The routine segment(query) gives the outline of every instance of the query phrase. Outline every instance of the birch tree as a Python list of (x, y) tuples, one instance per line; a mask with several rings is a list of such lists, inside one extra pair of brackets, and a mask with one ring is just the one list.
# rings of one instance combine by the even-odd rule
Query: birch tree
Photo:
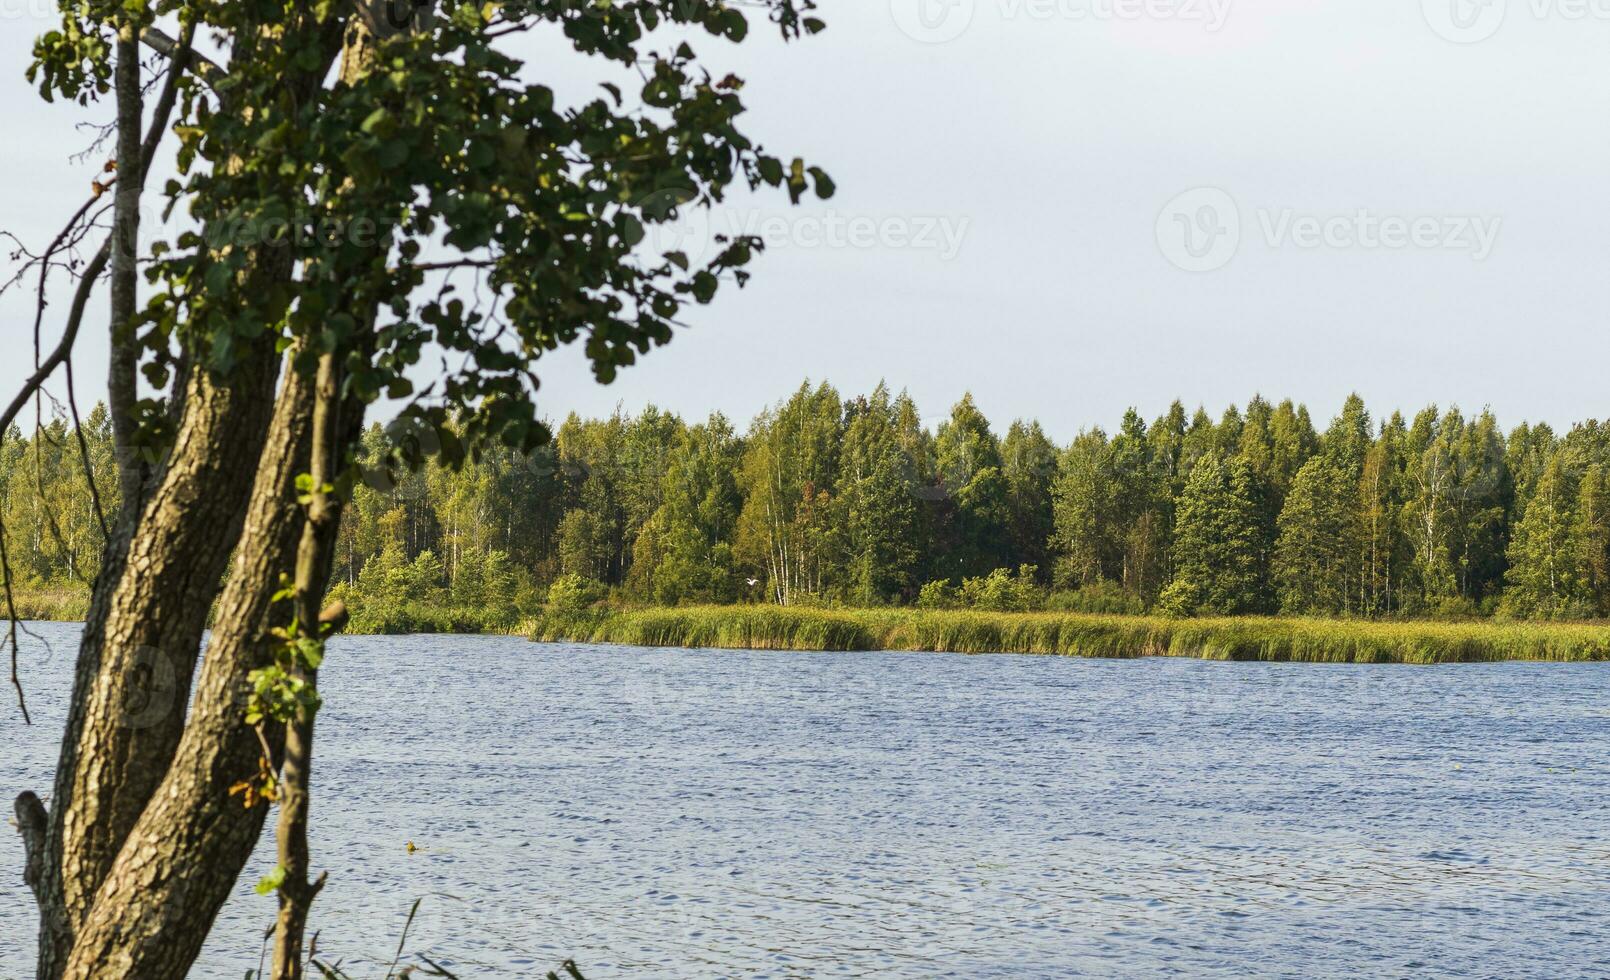
[[(756, 20), (792, 39), (820, 29), (807, 0), (766, 0), (739, 10), (708, 0), (409, 4), (302, 0), (64, 2), (61, 25), (38, 40), (30, 78), (46, 98), (111, 102), (116, 120), (113, 232), (83, 269), (58, 342), (0, 419), (0, 433), (70, 359), (85, 322), (107, 322), (111, 359), (108, 387), (120, 492), (84, 629), (50, 806), (30, 791), (16, 801), (29, 883), (40, 907), (39, 977), (180, 977), (187, 972), (278, 801), (276, 977), (302, 975), (306, 916), (319, 887), (307, 848), (308, 784), (324, 642), (341, 615), (320, 610), (367, 407), (384, 395), (402, 401), (387, 468), (415, 467), (431, 456), (453, 465), (495, 444), (528, 451), (548, 438), (533, 401), (541, 355), (577, 341), (603, 383), (669, 338), (688, 314), (743, 277), (761, 242), (745, 236), (719, 242), (706, 262), (646, 248), (646, 228), (722, 199), (732, 185), (831, 195), (823, 171), (767, 152), (742, 132), (742, 80), (707, 74), (693, 51), (698, 32), (742, 42)], [(597, 97), (566, 105), (515, 52), (523, 35), (548, 33), (600, 66)], [(190, 222), (177, 237), (145, 248), (137, 222), (148, 196)], [(163, 188), (148, 187), (145, 176), (170, 135), (180, 176)], [(146, 95), (141, 48), (166, 58), (164, 79)], [(87, 314), (103, 275), (110, 275), (107, 318)], [(442, 369), (410, 372), (430, 352)]]

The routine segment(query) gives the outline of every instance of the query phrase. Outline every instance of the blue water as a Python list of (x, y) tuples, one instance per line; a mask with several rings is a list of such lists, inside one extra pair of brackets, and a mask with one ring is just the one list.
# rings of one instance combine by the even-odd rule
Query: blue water
[[(321, 679), (327, 702), (319, 730), (314, 855), (331, 880), (315, 909), (320, 948), (361, 977), (383, 977), (413, 899), (423, 900), (407, 946), (468, 977), (537, 976), (573, 955), (589, 977), (754, 977), (1371, 976), (1600, 977), (1610, 972), (1610, 665), (1509, 665), (1408, 668), (893, 654), (775, 654), (534, 645), (509, 638), (341, 638)], [(0, 790), (48, 787), (75, 629), (40, 626), (59, 652), (24, 649), (37, 725), (23, 730), (11, 704), (0, 704)], [(236, 978), (255, 966), (274, 903), (249, 889), (272, 862), (264, 847), (221, 917), (196, 975)], [(32, 904), (20, 882), (20, 844), (8, 831), (0, 844), (0, 978), (31, 973)]]

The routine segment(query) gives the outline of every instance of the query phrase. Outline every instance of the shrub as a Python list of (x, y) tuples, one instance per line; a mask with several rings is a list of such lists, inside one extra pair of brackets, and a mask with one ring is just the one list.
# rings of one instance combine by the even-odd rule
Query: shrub
[(997, 569), (985, 577), (964, 580), (961, 591), (964, 605), (977, 610), (996, 612), (1027, 612), (1038, 608), (1043, 604), (1040, 590), (1035, 581), (1037, 566), (1023, 565), (1015, 575), (1008, 569)]
[(917, 601), (918, 608), (933, 610), (955, 609), (960, 603), (959, 597), (948, 579), (927, 582), (920, 589)]
[(560, 576), (551, 584), (548, 594), (548, 604), (558, 610), (572, 612), (583, 610), (603, 601), (608, 595), (608, 587), (592, 579), (573, 573)]
[(1193, 617), (1205, 601), (1205, 596), (1201, 587), (1196, 583), (1177, 578), (1161, 593), (1154, 611), (1163, 616), (1177, 619)]
[(1461, 597), (1445, 597), (1433, 601), (1427, 611), (1428, 619), (1444, 622), (1459, 622), (1479, 619), (1482, 615), (1481, 609), (1474, 601)]
[(1118, 583), (1103, 580), (1072, 590), (1055, 592), (1046, 600), (1046, 609), (1051, 611), (1114, 615), (1140, 615), (1146, 612), (1145, 603), (1140, 597), (1123, 589)]

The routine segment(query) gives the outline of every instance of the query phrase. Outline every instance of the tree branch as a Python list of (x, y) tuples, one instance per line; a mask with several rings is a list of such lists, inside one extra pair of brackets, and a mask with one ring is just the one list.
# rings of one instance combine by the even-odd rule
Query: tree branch
[(141, 159), (142, 166), (141, 173), (142, 181), (153, 160), (176, 102), (179, 80), (193, 59), (202, 58), (193, 51), (194, 24), (186, 24), (181, 34), (177, 49), (169, 56), (172, 64), (152, 115), (151, 122), (142, 146)]
[[(138, 259), (139, 211), (145, 176), (142, 135), (143, 97), (140, 84), (139, 29), (125, 13), (125, 22), (120, 26), (116, 46), (115, 80), (117, 113), (117, 158), (120, 178), (115, 191), (112, 237), (108, 398), (113, 437), (113, 452), (118, 474), (121, 505), (125, 515), (139, 512), (141, 491), (146, 482), (146, 471), (133, 445), (137, 424), (133, 408), (138, 397), (137, 374), (139, 351), (132, 324), (138, 300)], [(183, 42), (175, 47), (175, 64), (169, 78), (178, 76), (179, 63), (187, 60), (188, 52)]]
[(76, 290), (66, 328), (58, 345), (27, 381), (0, 418), (0, 433), (7, 432), (30, 398), (69, 356), (76, 340), (93, 285), (105, 269), (111, 253), (111, 241), (109, 237), (86, 268)]
[(72, 415), (76, 439), (80, 453), (81, 464), (85, 475), (93, 507), (102, 535), (103, 546), (111, 536), (99, 490), (89, 449), (76, 399), (72, 360), (68, 358), (65, 363), (65, 374), (68, 403)]
[(46, 837), (48, 829), (48, 815), (45, 807), (37, 795), (30, 791), (25, 791), (15, 799), (15, 809), (17, 824), (23, 838), (25, 857), (24, 880), (44, 907), (40, 894), (46, 857)]
[[(111, 240), (109, 238), (86, 268), (79, 284), (61, 343), (28, 380), (0, 420), (0, 433), (7, 431), (29, 399), (71, 353), (93, 285), (103, 272), (110, 257)], [(148, 171), (175, 104), (177, 92), (176, 75), (171, 75), (160, 98), (142, 146), (139, 172), (142, 180)], [(99, 186), (91, 199), (76, 213), (67, 227), (44, 255), (48, 258), (115, 179)], [(197, 57), (188, 49), (191, 29), (187, 29), (181, 47), (172, 50), (182, 58)], [(43, 301), (41, 297), (40, 316), (43, 312)]]
[[(227, 72), (216, 63), (192, 50), (155, 27), (145, 27), (140, 31), (139, 41), (149, 48), (177, 62), (181, 57), (190, 62), (187, 66), (191, 72), (213, 89), (227, 76)], [(193, 27), (186, 26), (186, 33), (193, 32)]]
[(19, 650), (17, 636), (19, 621), (16, 610), (5, 528), (3, 518), (0, 518), (0, 570), (4, 579), (4, 595), (6, 603), (8, 618), (7, 640), (10, 648), (10, 681), (16, 691), (19, 707), (23, 716), (25, 725), (31, 726), (31, 719), (27, 705), (25, 692), (20, 680), (18, 669)]

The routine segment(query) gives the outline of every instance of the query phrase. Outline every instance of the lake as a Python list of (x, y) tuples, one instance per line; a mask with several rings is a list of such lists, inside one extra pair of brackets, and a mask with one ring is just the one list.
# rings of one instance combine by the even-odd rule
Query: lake
[[(326, 663), (315, 773), (313, 864), (331, 875), (313, 915), (321, 949), (360, 977), (383, 977), (414, 899), (423, 900), (407, 944), (466, 977), (540, 976), (573, 955), (589, 978), (632, 977), (1352, 975), (1606, 976), (1610, 963), (1610, 665), (1335, 666), (895, 654), (779, 654), (537, 645), (506, 637), (358, 637), (335, 640)], [(23, 662), (37, 724), (23, 729), (9, 694), (0, 709), (0, 791), (49, 790), (77, 627), (36, 624), (55, 654), (28, 640)], [(256, 966), (275, 903), (250, 887), (274, 862), (262, 846), (212, 935), (197, 976), (237, 978)], [(21, 880), (21, 841), (9, 829), (0, 839), (0, 978), (31, 975), (35, 912)]]

